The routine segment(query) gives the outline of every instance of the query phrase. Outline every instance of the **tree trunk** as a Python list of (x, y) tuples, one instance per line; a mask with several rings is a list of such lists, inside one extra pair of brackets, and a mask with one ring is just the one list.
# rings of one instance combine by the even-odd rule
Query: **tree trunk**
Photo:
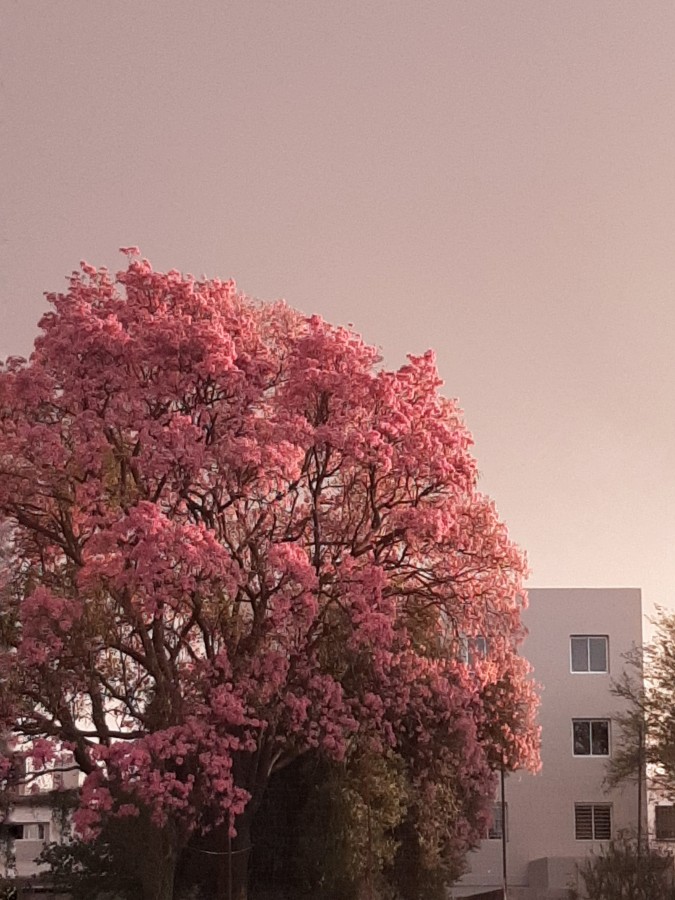
[(177, 847), (172, 832), (168, 827), (162, 829), (150, 825), (147, 832), (145, 847), (138, 848), (139, 856), (139, 872), (143, 893), (143, 900), (173, 900), (175, 875), (178, 857)]

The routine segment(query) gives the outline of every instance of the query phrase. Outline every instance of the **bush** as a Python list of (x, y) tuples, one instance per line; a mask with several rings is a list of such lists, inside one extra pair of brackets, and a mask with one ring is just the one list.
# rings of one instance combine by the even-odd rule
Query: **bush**
[(624, 834), (612, 841), (597, 854), (593, 853), (578, 867), (579, 879), (583, 886), (583, 891), (576, 887), (570, 887), (568, 895), (570, 900), (643, 900), (675, 900), (673, 857), (669, 852), (654, 847), (642, 846), (639, 856), (637, 842), (629, 835)]

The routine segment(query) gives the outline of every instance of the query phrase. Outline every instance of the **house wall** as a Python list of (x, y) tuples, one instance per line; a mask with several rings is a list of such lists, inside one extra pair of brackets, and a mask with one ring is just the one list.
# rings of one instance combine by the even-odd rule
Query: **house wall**
[[(506, 797), (508, 809), (507, 875), (509, 886), (522, 889), (522, 896), (537, 900), (562, 896), (568, 882), (575, 877), (574, 860), (598, 849), (602, 842), (575, 839), (575, 803), (612, 804), (612, 835), (623, 829), (636, 827), (638, 805), (636, 784), (607, 793), (602, 789), (607, 757), (574, 756), (572, 740), (572, 719), (610, 718), (622, 705), (610, 692), (611, 681), (624, 669), (623, 655), (642, 640), (641, 594), (638, 589), (534, 589), (529, 592), (530, 604), (523, 617), (529, 632), (521, 652), (533, 664), (535, 680), (541, 685), (540, 723), (542, 728), (542, 768), (540, 774), (514, 773), (506, 777)], [(470, 871), (452, 891), (458, 898), (502, 883), (502, 849), (500, 840), (484, 841), (470, 859)], [(607, 635), (609, 639), (608, 673), (571, 673), (570, 635)], [(617, 727), (610, 720), (610, 754), (619, 736)]]
[(45, 870), (37, 865), (36, 860), (47, 843), (60, 841), (66, 836), (62, 831), (59, 816), (55, 814), (53, 802), (55, 784), (59, 789), (72, 790), (78, 788), (79, 778), (77, 771), (69, 771), (64, 773), (47, 773), (31, 783), (28, 792), (23, 785), (14, 802), (2, 820), (3, 827), (10, 828), (14, 825), (43, 826), (44, 838), (39, 838), (34, 827), (29, 828), (32, 836), (8, 841), (0, 840), (0, 875), (14, 877), (21, 879), (29, 878)]
[(40, 869), (35, 861), (44, 848), (45, 844), (59, 837), (58, 827), (54, 819), (52, 810), (45, 799), (42, 803), (38, 802), (27, 805), (23, 803), (12, 808), (4, 821), (9, 825), (19, 824), (44, 826), (45, 832), (44, 839), (28, 839), (12, 840), (10, 847), (10, 858), (7, 858), (5, 847), (0, 848), (0, 873), (4, 875), (32, 876), (38, 873)]

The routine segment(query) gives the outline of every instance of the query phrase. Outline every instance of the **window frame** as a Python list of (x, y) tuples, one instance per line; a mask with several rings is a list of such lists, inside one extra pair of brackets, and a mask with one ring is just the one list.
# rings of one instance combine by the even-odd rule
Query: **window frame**
[[(576, 758), (586, 758), (607, 759), (611, 757), (611, 719), (608, 717), (576, 717), (572, 719), (572, 755)], [(593, 723), (606, 723), (607, 727), (607, 753), (593, 753)], [(576, 750), (575, 733), (575, 725), (588, 722), (589, 728), (589, 753), (578, 753)]]
[(46, 822), (39, 822), (28, 822), (24, 823), (24, 831), (23, 840), (47, 842), (49, 839), (49, 824)]
[[(574, 802), (574, 840), (588, 842), (607, 841), (612, 839), (613, 829), (613, 808), (611, 803), (579, 802)], [(590, 811), (591, 833), (591, 837), (580, 837), (578, 833), (577, 820), (577, 810), (587, 807)], [(598, 837), (596, 831), (596, 810), (605, 810), (608, 812), (609, 834), (607, 837)]]
[[(610, 673), (609, 647), (609, 634), (582, 634), (576, 633), (570, 634), (569, 647), (569, 657), (570, 673), (577, 675), (606, 675)], [(605, 668), (602, 670), (590, 668), (591, 664), (591, 660), (590, 641), (593, 639), (600, 639), (604, 640), (605, 650)], [(587, 652), (588, 668), (584, 669), (574, 668), (573, 641), (584, 639), (587, 643)]]

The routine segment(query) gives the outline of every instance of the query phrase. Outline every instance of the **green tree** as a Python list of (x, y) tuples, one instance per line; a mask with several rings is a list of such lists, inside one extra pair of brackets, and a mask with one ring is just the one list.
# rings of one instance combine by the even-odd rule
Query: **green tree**
[(317, 900), (353, 900), (392, 896), (387, 876), (393, 865), (400, 841), (397, 832), (406, 815), (409, 792), (401, 759), (392, 754), (379, 755), (363, 753), (345, 765), (323, 764), (313, 769), (306, 805), (302, 811), (302, 827), (299, 835), (296, 870), (299, 889)]
[(623, 702), (623, 710), (614, 717), (620, 728), (620, 738), (607, 768), (606, 783), (610, 788), (627, 781), (636, 781), (640, 772), (648, 771), (650, 786), (666, 795), (675, 795), (675, 614), (660, 610), (653, 623), (657, 629), (651, 641), (629, 653), (626, 658), (627, 665), (620, 678), (613, 683), (613, 694)]
[(89, 900), (93, 897), (114, 897), (118, 900), (142, 900), (141, 882), (134, 874), (131, 862), (128, 857), (130, 842), (128, 834), (113, 833), (127, 828), (128, 824), (112, 820), (95, 840), (85, 842), (76, 838), (60, 843), (50, 843), (40, 855), (40, 861), (49, 866), (48, 880), (55, 890), (68, 893), (73, 900)]

